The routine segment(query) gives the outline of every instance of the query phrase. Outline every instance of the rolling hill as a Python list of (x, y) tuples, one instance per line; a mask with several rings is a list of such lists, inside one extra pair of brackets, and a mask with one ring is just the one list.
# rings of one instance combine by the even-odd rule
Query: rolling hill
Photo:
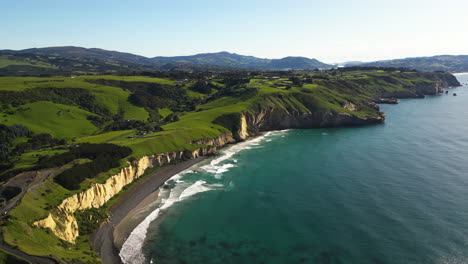
[(70, 57), (54, 55), (48, 55), (29, 53), (22, 53), (12, 54), (9, 52), (0, 52), (0, 76), (50, 76), (70, 74), (99, 73), (134, 70), (143, 71), (148, 70), (152, 71), (161, 69), (155, 65), (139, 64), (130, 62), (105, 60), (93, 58), (92, 56), (76, 57)]
[(351, 65), (346, 63), (346, 66), (362, 66), (385, 67), (390, 67), (401, 68), (399, 67), (414, 69), (421, 71), (436, 71), (459, 72), (468, 72), (468, 55), (438, 55), (440, 56), (406, 58), (402, 59), (388, 60), (378, 61), (366, 63), (356, 64)]
[(81, 58), (94, 59), (103, 61), (114, 62), (122, 62), (140, 64), (151, 64), (150, 59), (143, 56), (135, 55), (130, 53), (126, 53), (101, 49), (97, 48), (86, 48), (71, 46), (65, 46), (61, 47), (56, 47), (34, 48), (19, 50), (1, 50), (0, 53), (17, 55), (18, 54), (33, 54), (47, 56), (57, 56), (71, 58)]
[(86, 48), (70, 46), (58, 47), (35, 48), (20, 50), (0, 50), (0, 55), (4, 57), (10, 55), (10, 64), (3, 63), (3, 67), (10, 67), (15, 65), (25, 57), (35, 57), (32, 59), (39, 60), (47, 65), (57, 66), (57, 64), (53, 61), (59, 59), (69, 61), (66, 68), (58, 66), (59, 69), (70, 71), (84, 71), (77, 66), (89, 65), (89, 70), (86, 72), (94, 72), (113, 71), (125, 69), (130, 70), (144, 70), (153, 69), (166, 70), (179, 69), (210, 70), (254, 69), (261, 70), (307, 69), (330, 68), (334, 66), (323, 63), (315, 59), (311, 59), (303, 57), (288, 57), (280, 59), (266, 59), (226, 52), (210, 53), (199, 54), (190, 56), (162, 57), (147, 58), (147, 57), (126, 53), (95, 48)]
[(287, 57), (280, 59), (264, 59), (251, 56), (247, 56), (226, 52), (221, 52), (217, 53), (207, 53), (188, 56), (166, 57), (156, 57), (151, 60), (157, 63), (161, 63), (192, 64), (215, 65), (227, 67), (247, 69), (269, 70), (298, 69), (308, 69), (327, 68), (331, 68), (334, 66), (323, 63), (315, 59), (311, 59), (303, 57)]

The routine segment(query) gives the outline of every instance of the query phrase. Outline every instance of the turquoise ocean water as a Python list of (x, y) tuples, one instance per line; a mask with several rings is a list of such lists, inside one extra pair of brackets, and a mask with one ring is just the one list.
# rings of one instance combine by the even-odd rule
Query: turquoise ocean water
[[(128, 263), (303, 263), (329, 264), (338, 263), (361, 264), (449, 264), (468, 263), (468, 86), (451, 89), (449, 95), (428, 96), (424, 99), (401, 100), (399, 105), (382, 105), (381, 110), (387, 113), (386, 124), (362, 127), (327, 129), (278, 131), (268, 133), (262, 137), (226, 148), (220, 156), (212, 158), (175, 177), (170, 190), (163, 190), (150, 215), (132, 234), (125, 244), (120, 256)], [(457, 75), (461, 82), (468, 83), (468, 75)]]

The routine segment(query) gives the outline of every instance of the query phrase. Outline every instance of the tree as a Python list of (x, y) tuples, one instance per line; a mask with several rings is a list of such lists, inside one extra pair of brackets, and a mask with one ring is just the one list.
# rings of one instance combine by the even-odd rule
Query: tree
[(202, 80), (198, 80), (190, 89), (196, 92), (202, 93), (205, 94), (210, 94), (212, 89), (211, 90), (211, 86), (206, 82), (208, 81)]
[(294, 86), (301, 87), (303, 86), (303, 82), (302, 78), (296, 77), (298, 76), (292, 76), (294, 77), (290, 77), (289, 80), (291, 81)]

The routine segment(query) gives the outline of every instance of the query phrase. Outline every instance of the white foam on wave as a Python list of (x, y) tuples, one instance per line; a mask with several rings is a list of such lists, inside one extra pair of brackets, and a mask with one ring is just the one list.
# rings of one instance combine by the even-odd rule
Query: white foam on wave
[(211, 188), (203, 185), (207, 183), (205, 181), (199, 180), (194, 184), (189, 187), (182, 192), (179, 197), (179, 200), (182, 200), (188, 197), (195, 195), (195, 194), (211, 190)]
[[(221, 184), (208, 184), (204, 181), (200, 180), (190, 185), (188, 182), (181, 180), (182, 175), (195, 172), (192, 170), (187, 170), (171, 177), (171, 180), (177, 183), (173, 189), (169, 190), (169, 196), (165, 199), (161, 199), (161, 206), (152, 212), (132, 231), (130, 235), (124, 243), (119, 254), (124, 264), (140, 264), (145, 263), (145, 257), (142, 251), (143, 244), (144, 244), (149, 226), (159, 216), (161, 211), (170, 207), (176, 203), (186, 199), (194, 195), (200, 193), (225, 187)], [(263, 139), (271, 135), (278, 134), (283, 134), (289, 130), (282, 130), (280, 131), (268, 132), (261, 136), (235, 145), (223, 151), (221, 155), (213, 160), (208, 164), (198, 168), (213, 174), (215, 178), (219, 178), (232, 167), (237, 167), (231, 163), (219, 165), (225, 161), (231, 159), (234, 155), (243, 150), (259, 146)], [(229, 188), (233, 188), (234, 184), (230, 181)], [(233, 159), (233, 163), (237, 163), (237, 159)], [(271, 139), (266, 140), (271, 142)]]
[[(145, 263), (145, 257), (142, 251), (142, 249), (147, 233), (149, 227), (152, 222), (157, 219), (161, 211), (170, 207), (176, 203), (184, 200), (196, 194), (223, 187), (223, 184), (213, 184), (209, 185), (204, 181), (200, 180), (189, 186), (181, 186), (177, 185), (173, 189), (169, 191), (169, 197), (161, 201), (161, 206), (148, 215), (131, 233), (124, 243), (120, 251), (119, 255), (123, 263), (128, 264), (141, 264)], [(172, 179), (176, 178), (177, 181), (184, 173), (175, 175)]]
[[(223, 173), (229, 171), (230, 167), (231, 168), (236, 166), (233, 164), (226, 164), (220, 165), (220, 163), (230, 159), (236, 154), (243, 150), (251, 149), (253, 147), (257, 147), (261, 145), (262, 140), (266, 137), (270, 135), (275, 132), (268, 132), (263, 135), (253, 139), (239, 143), (223, 151), (221, 155), (218, 158), (214, 159), (208, 164), (199, 168), (213, 174), (215, 178), (221, 178)], [(235, 163), (237, 163), (237, 159), (231, 160)]]

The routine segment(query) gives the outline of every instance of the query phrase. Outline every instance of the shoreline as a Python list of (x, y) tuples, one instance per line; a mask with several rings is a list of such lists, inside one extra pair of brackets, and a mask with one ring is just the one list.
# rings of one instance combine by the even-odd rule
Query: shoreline
[[(158, 168), (153, 172), (148, 175), (144, 176), (127, 190), (118, 199), (109, 209), (111, 217), (108, 222), (103, 225), (90, 236), (90, 241), (93, 248), (98, 254), (104, 264), (123, 264), (119, 255), (121, 247), (130, 234), (152, 211), (152, 206), (158, 197), (160, 188), (168, 180), (175, 175), (186, 170), (211, 156), (202, 156), (197, 158)], [(264, 134), (266, 132), (262, 132), (254, 136), (249, 137), (245, 141), (255, 138)], [(457, 73), (459, 75), (468, 73)], [(455, 87), (446, 87), (449, 88), (457, 88)]]
[(123, 243), (135, 227), (152, 211), (147, 209), (150, 204), (156, 201), (159, 193), (159, 188), (168, 180), (173, 176), (208, 158), (210, 156), (203, 156), (201, 157), (158, 168), (150, 174), (145, 176), (139, 181), (132, 186), (110, 207), (109, 211), (111, 216), (108, 222), (103, 225), (95, 232), (90, 237), (90, 241), (94, 249), (98, 254), (104, 264), (121, 264), (122, 262), (119, 255), (120, 249)]
[[(188, 160), (158, 168), (153, 172), (145, 176), (127, 190), (117, 200), (109, 209), (110, 217), (109, 221), (104, 224), (90, 236), (91, 245), (104, 264), (123, 264), (119, 254), (122, 246), (133, 230), (149, 215), (158, 207), (153, 207), (159, 196), (160, 187), (175, 175), (186, 170), (195, 165), (213, 156), (201, 156), (197, 158)], [(251, 136), (241, 142), (245, 142), (260, 137), (268, 132), (260, 132)], [(228, 143), (219, 149), (223, 149), (231, 145), (236, 145), (240, 142)]]

